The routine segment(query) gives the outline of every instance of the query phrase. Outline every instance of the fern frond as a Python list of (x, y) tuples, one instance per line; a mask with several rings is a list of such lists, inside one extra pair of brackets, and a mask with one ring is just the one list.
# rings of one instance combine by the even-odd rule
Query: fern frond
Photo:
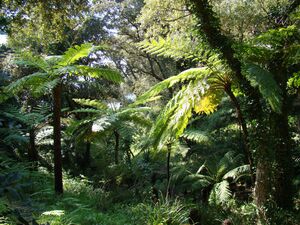
[(42, 82), (35, 87), (32, 91), (33, 95), (35, 96), (39, 96), (44, 94), (48, 94), (52, 92), (53, 88), (59, 84), (60, 80), (61, 79), (57, 78), (46, 82)]
[(38, 72), (21, 78), (10, 84), (4, 88), (4, 91), (8, 93), (11, 93), (15, 95), (19, 94), (19, 93), (25, 89), (33, 90), (36, 87), (41, 84), (42, 84), (48, 80), (48, 78), (47, 73), (44, 73)]
[(55, 71), (60, 74), (65, 74), (81, 76), (87, 76), (93, 78), (103, 78), (110, 81), (117, 83), (119, 83), (123, 82), (123, 78), (119, 72), (113, 69), (107, 68), (92, 67), (84, 65), (70, 65), (72, 66), (67, 66), (59, 68)]
[(78, 109), (70, 111), (70, 113), (89, 113), (98, 114), (102, 112), (103, 111), (97, 110), (99, 109), (89, 108), (81, 108), (79, 109)]
[(215, 184), (210, 194), (209, 199), (209, 203), (212, 204), (227, 204), (225, 203), (229, 201), (228, 200), (232, 197), (232, 194), (229, 187), (229, 182), (226, 180), (224, 180), (219, 183)]
[(112, 127), (111, 126), (113, 122), (111, 117), (103, 117), (99, 119), (97, 119), (97, 120), (93, 122), (92, 129), (93, 132), (101, 132), (107, 130), (108, 127)]
[[(180, 137), (183, 133), (188, 124), (190, 118), (193, 112), (201, 100), (202, 97), (205, 96), (205, 92), (209, 89), (209, 85), (206, 83), (205, 79), (198, 79), (194, 81), (190, 81), (187, 85), (183, 86), (181, 90), (170, 100), (162, 112), (158, 117), (153, 129), (150, 134), (150, 137), (154, 146), (155, 147), (162, 148), (165, 142), (172, 139)], [(202, 111), (206, 113), (210, 113), (212, 111), (203, 109)]]
[(85, 99), (73, 98), (73, 102), (74, 101), (79, 104), (84, 106), (95, 107), (97, 109), (103, 110), (104, 109), (108, 109), (108, 106), (104, 103), (98, 100)]
[(223, 179), (233, 178), (234, 180), (235, 181), (236, 181), (243, 176), (251, 176), (250, 166), (248, 165), (244, 165), (237, 167), (233, 169), (226, 173), (223, 177)]
[[(152, 100), (156, 100), (157, 95), (161, 93), (165, 89), (173, 87), (175, 84), (180, 83), (187, 82), (192, 80), (201, 79), (205, 80), (205, 78), (209, 76), (211, 72), (211, 70), (206, 67), (202, 67), (200, 68), (194, 68), (186, 70), (175, 76), (173, 76), (159, 83), (154, 86), (148, 91), (139, 97), (135, 103), (133, 105), (143, 104)], [(203, 93), (204, 91), (204, 87), (202, 91)]]
[(199, 144), (211, 144), (211, 141), (208, 134), (206, 132), (194, 129), (188, 129), (184, 131), (184, 133), (180, 136), (187, 139), (191, 141), (193, 141)]
[(76, 67), (79, 69), (84, 76), (85, 71), (89, 77), (96, 78), (105, 78), (105, 79), (116, 83), (120, 83), (124, 81), (123, 78), (119, 72), (113, 69), (107, 68), (85, 67), (87, 66), (85, 66), (81, 65)]
[(273, 111), (278, 112), (276, 113), (281, 113), (282, 100), (281, 91), (274, 79), (273, 74), (257, 65), (253, 64), (248, 64), (245, 66), (246, 72), (247, 70), (246, 76), (249, 81), (250, 81), (252, 86), (254, 87), (258, 87), (262, 95), (266, 100), (269, 104)]
[(49, 70), (49, 64), (45, 61), (43, 57), (38, 55), (34, 55), (33, 53), (29, 52), (25, 52), (18, 55), (15, 61), (15, 65), (16, 64), (20, 66), (26, 66), (33, 67), (37, 69), (41, 70), (44, 72), (48, 72)]
[(66, 66), (70, 65), (74, 63), (78, 60), (80, 59), (88, 56), (93, 48), (92, 44), (88, 43), (84, 43), (86, 44), (78, 45), (77, 45), (68, 49), (62, 56), (62, 57), (59, 62), (59, 66)]
[(48, 145), (53, 144), (53, 138), (52, 140), (53, 132), (53, 127), (51, 126), (45, 126), (43, 127), (37, 131), (36, 136), (36, 144), (39, 145)]
[(171, 37), (169, 36), (165, 38), (159, 37), (158, 40), (153, 39), (149, 40), (145, 40), (137, 45), (139, 48), (148, 53), (154, 55), (172, 58), (176, 60), (181, 59), (191, 60), (201, 62), (207, 65), (215, 65), (221, 62), (218, 55), (205, 44), (205, 42), (193, 41), (188, 37), (180, 35), (176, 35)]

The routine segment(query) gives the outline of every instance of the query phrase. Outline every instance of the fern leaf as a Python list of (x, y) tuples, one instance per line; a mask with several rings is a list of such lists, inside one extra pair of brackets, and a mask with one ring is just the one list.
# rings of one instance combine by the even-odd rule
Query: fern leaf
[(272, 73), (264, 69), (257, 65), (253, 64), (247, 64), (245, 67), (247, 72), (246, 75), (247, 79), (250, 81), (252, 86), (254, 87), (258, 87), (260, 92), (269, 104), (273, 111), (278, 112), (276, 113), (281, 113), (282, 100), (281, 91), (274, 79)]
[(227, 204), (225, 203), (229, 201), (228, 200), (232, 197), (232, 194), (229, 187), (229, 182), (226, 180), (224, 180), (219, 183), (215, 184), (210, 194), (209, 199), (209, 203), (212, 204)]
[(93, 122), (92, 129), (93, 132), (101, 132), (107, 130), (107, 128), (111, 126), (113, 121), (112, 122), (112, 118), (107, 117), (103, 117), (99, 119), (97, 119), (97, 120)]
[(249, 176), (251, 175), (250, 166), (248, 165), (244, 165), (237, 167), (233, 169), (226, 173), (223, 177), (223, 179), (232, 178), (236, 181), (241, 177), (244, 176)]
[(73, 102), (74, 101), (79, 104), (85, 106), (95, 107), (97, 109), (104, 110), (102, 109), (106, 109), (109, 107), (106, 104), (98, 100), (85, 99), (73, 98)]
[(6, 87), (4, 89), (5, 92), (14, 94), (15, 96), (23, 90), (26, 89), (32, 90), (39, 85), (44, 84), (42, 83), (47, 82), (48, 78), (47, 73), (44, 73), (38, 72), (21, 78), (10, 84)]
[(68, 49), (62, 56), (61, 60), (59, 61), (59, 65), (62, 66), (66, 66), (70, 65), (74, 63), (78, 60), (80, 59), (88, 56), (93, 48), (92, 44), (88, 43), (80, 45), (79, 46), (77, 45)]
[[(139, 97), (135, 103), (133, 105), (143, 104), (150, 101), (155, 100), (156, 100), (157, 95), (161, 93), (164, 90), (173, 86), (178, 83), (182, 83), (186, 81), (194, 80), (199, 79), (205, 79), (205, 77), (208, 77), (211, 71), (206, 67), (202, 67), (200, 68), (194, 68), (186, 70), (182, 72), (176, 76), (173, 76), (157, 84), (148, 91)], [(204, 92), (204, 88), (203, 90), (198, 90)]]
[(191, 141), (193, 141), (199, 144), (211, 144), (211, 141), (208, 134), (206, 132), (198, 130), (192, 129), (187, 129), (189, 130), (185, 130), (185, 132), (180, 136), (187, 139)]
[(36, 55), (30, 52), (24, 52), (17, 56), (16, 61), (15, 59), (15, 64), (19, 65), (20, 66), (26, 66), (33, 67), (37, 69), (41, 70), (44, 72), (48, 72), (49, 68), (49, 64), (45, 61), (43, 57)]
[(117, 83), (119, 83), (123, 82), (123, 78), (119, 72), (113, 69), (107, 68), (99, 68), (82, 65), (78, 65), (74, 66), (71, 66), (67, 68), (62, 68), (65, 70), (60, 72), (68, 73), (72, 75), (84, 76), (88, 76), (94, 78), (103, 78), (110, 81)]

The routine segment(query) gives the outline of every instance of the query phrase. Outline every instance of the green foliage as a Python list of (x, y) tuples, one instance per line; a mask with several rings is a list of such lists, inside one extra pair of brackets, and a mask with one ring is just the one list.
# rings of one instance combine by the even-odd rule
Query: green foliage
[(25, 53), (20, 55), (18, 59), (17, 64), (24, 66), (32, 67), (39, 71), (21, 78), (7, 86), (4, 90), (6, 93), (15, 95), (21, 92), (25, 89), (29, 89), (34, 96), (45, 94), (44, 91), (51, 90), (59, 83), (61, 78), (66, 75), (75, 75), (95, 77), (102, 77), (108, 80), (119, 83), (122, 82), (122, 78), (120, 74), (114, 70), (106, 68), (95, 68), (90, 66), (80, 65), (74, 65), (78, 60), (86, 57), (90, 54), (94, 47), (90, 44), (82, 44), (82, 45), (73, 47), (68, 49), (62, 56), (48, 57), (44, 57), (36, 56), (31, 53)]
[(249, 64), (245, 66), (246, 72), (247, 70), (246, 76), (249, 81), (250, 81), (252, 86), (254, 87), (258, 87), (262, 96), (266, 99), (273, 111), (278, 112), (276, 113), (281, 113), (282, 99), (281, 95), (281, 91), (274, 79), (274, 76), (268, 71), (255, 64)]
[(106, 104), (101, 102), (102, 101), (97, 100), (83, 99), (74, 99), (72, 100), (79, 104), (85, 106), (95, 107), (95, 108), (100, 110), (102, 109), (106, 109), (108, 108)]
[(58, 64), (60, 65), (58, 66), (66, 66), (74, 64), (77, 61), (82, 58), (87, 57), (88, 57), (91, 52), (93, 48), (92, 44), (88, 43), (78, 46), (78, 45), (68, 49), (62, 56)]
[(154, 126), (153, 127), (150, 134), (150, 142), (156, 147), (162, 148), (165, 143), (173, 138), (177, 138), (181, 136), (187, 126), (194, 110), (197, 113), (204, 113), (209, 114), (215, 111), (220, 99), (221, 94), (219, 90), (210, 87), (210, 80), (213, 80), (214, 72), (205, 66), (201, 68), (189, 69), (176, 76), (171, 77), (163, 81), (156, 85), (140, 97), (134, 104), (140, 104), (156, 99), (157, 95), (165, 89), (173, 86), (177, 83), (183, 84), (181, 88), (167, 104), (163, 111), (159, 115)]
[(207, 132), (194, 129), (188, 129), (180, 136), (187, 139), (191, 141), (193, 141), (199, 144), (210, 145), (211, 143), (211, 141), (208, 133)]
[(157, 203), (153, 205), (145, 204), (139, 204), (134, 210), (139, 212), (137, 213), (143, 216), (138, 220), (142, 223), (151, 225), (168, 224), (177, 225), (184, 224), (188, 222), (188, 212), (183, 204), (177, 199), (173, 201), (170, 200), (166, 198), (161, 200)]

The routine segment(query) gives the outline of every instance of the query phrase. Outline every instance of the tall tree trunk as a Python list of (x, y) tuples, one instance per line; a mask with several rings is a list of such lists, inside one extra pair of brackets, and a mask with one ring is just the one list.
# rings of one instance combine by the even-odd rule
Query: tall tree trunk
[(54, 139), (54, 168), (55, 188), (55, 192), (58, 194), (62, 194), (63, 192), (62, 168), (62, 163), (61, 142), (61, 124), (60, 120), (61, 114), (61, 102), (62, 88), (61, 84), (58, 84), (53, 90), (53, 123), (54, 133), (53, 131)]
[(115, 164), (118, 165), (119, 161), (119, 145), (120, 137), (119, 133), (115, 130), (114, 132), (115, 138), (115, 153), (114, 151), (115, 157)]
[(275, 114), (275, 113), (271, 115), (271, 129), (273, 132), (274, 141), (275, 159), (275, 166), (274, 170), (275, 176), (274, 174), (275, 180), (274, 185), (275, 189), (274, 198), (275, 196), (275, 201), (279, 207), (283, 208), (288, 209), (292, 208), (293, 204), (293, 194), (294, 192), (292, 187), (293, 167), (292, 159), (291, 154), (291, 142), (289, 134), (288, 121), (287, 115), (283, 112), (281, 115)]
[(38, 154), (35, 143), (35, 132), (34, 128), (31, 128), (29, 132), (30, 145), (28, 151), (28, 156), (30, 161), (34, 163), (38, 161)]
[(293, 167), (291, 151), (291, 139), (289, 131), (288, 119), (289, 111), (292, 107), (292, 101), (289, 100), (287, 90), (287, 86), (288, 74), (285, 70), (284, 65), (282, 65), (283, 59), (281, 59), (282, 54), (278, 55), (271, 65), (273, 70), (273, 74), (275, 74), (275, 78), (281, 89), (282, 93), (282, 101), (281, 112), (280, 114), (273, 112), (270, 116), (270, 128), (272, 136), (274, 149), (275, 153), (275, 162), (274, 175), (275, 181), (274, 183), (275, 191), (274, 195), (277, 206), (286, 209), (292, 208), (293, 204), (293, 194), (294, 194), (292, 182), (293, 172)]
[(260, 145), (260, 149), (258, 149), (259, 155), (257, 155), (256, 173), (256, 177), (254, 193), (254, 201), (256, 205), (258, 208), (258, 215), (259, 217), (258, 224), (264, 224), (264, 223), (267, 219), (266, 215), (264, 211), (264, 207), (268, 199), (270, 199), (272, 193), (271, 190), (271, 186), (272, 180), (271, 182), (272, 173), (271, 175), (272, 165), (272, 161), (268, 160), (269, 154), (267, 148), (267, 146), (264, 146)]

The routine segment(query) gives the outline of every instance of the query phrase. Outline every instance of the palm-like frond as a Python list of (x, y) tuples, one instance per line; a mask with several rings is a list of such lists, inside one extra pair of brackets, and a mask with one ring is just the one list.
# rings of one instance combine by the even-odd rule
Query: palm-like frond
[(207, 46), (205, 42), (192, 41), (189, 37), (176, 35), (172, 37), (169, 36), (165, 38), (159, 37), (158, 40), (153, 39), (149, 40), (145, 40), (139, 43), (138, 46), (147, 53), (159, 56), (167, 57), (175, 59), (184, 59), (196, 61), (203, 63), (209, 66), (216, 65), (221, 63), (219, 56), (212, 50)]
[(48, 72), (49, 70), (49, 65), (42, 56), (36, 55), (30, 52), (24, 52), (17, 56), (17, 57), (15, 61), (16, 64), (20, 66), (27, 66), (35, 68), (43, 72)]
[(233, 169), (226, 173), (223, 177), (223, 179), (233, 178), (236, 181), (243, 176), (250, 176), (251, 174), (250, 166), (248, 165), (243, 165), (238, 167), (237, 167)]
[(72, 100), (79, 104), (84, 106), (95, 107), (95, 108), (100, 110), (104, 109), (108, 109), (107, 105), (104, 103), (98, 100), (84, 99), (75, 98)]
[[(171, 100), (167, 104), (163, 111), (160, 113), (154, 126), (150, 133), (150, 142), (155, 147), (162, 148), (165, 143), (171, 139), (180, 137), (183, 133), (194, 111), (196, 113), (204, 113), (208, 114), (216, 110), (217, 104), (220, 99), (217, 93), (210, 95), (209, 89), (210, 87), (204, 78), (209, 75), (207, 71), (202, 69), (199, 70), (195, 69), (194, 72), (196, 72), (189, 83), (183, 86)], [(138, 102), (143, 102), (147, 101), (147, 98), (155, 97), (162, 89), (161, 85), (155, 87), (148, 92), (144, 94)], [(163, 84), (164, 88), (182, 80), (181, 76), (177, 75), (181, 78), (169, 80)], [(186, 75), (194, 74), (190, 70), (188, 73), (182, 73)]]
[(4, 89), (5, 92), (11, 94), (16, 95), (18, 94), (25, 89), (27, 89), (33, 92), (35, 88), (33, 87), (40, 85), (41, 85), (48, 81), (48, 77), (47, 73), (39, 72), (37, 72), (32, 74), (21, 78), (10, 84), (6, 87)]
[(202, 131), (194, 129), (188, 129), (184, 131), (184, 133), (180, 136), (194, 142), (195, 142), (199, 144), (203, 144), (208, 145), (212, 142), (211, 141), (207, 132)]
[(114, 69), (108, 68), (93, 67), (84, 65), (72, 65), (74, 66), (70, 66), (59, 68), (58, 67), (57, 71), (62, 74), (66, 74), (67, 73), (71, 75), (85, 76), (93, 78), (103, 78), (110, 81), (117, 83), (119, 83), (123, 82), (123, 79), (120, 73)]
[(92, 49), (93, 49), (93, 45), (89, 43), (85, 43), (87, 44), (78, 45), (80, 46), (77, 45), (68, 49), (62, 56), (62, 57), (58, 64), (60, 66), (66, 66), (70, 65), (74, 63), (78, 60), (82, 58), (86, 57), (90, 54)]
[(215, 184), (210, 194), (209, 199), (209, 203), (212, 204), (225, 204), (231, 198), (232, 194), (229, 187), (229, 182), (226, 180), (224, 180), (220, 182)]
[(274, 111), (278, 113), (282, 112), (281, 111), (282, 100), (281, 91), (274, 79), (273, 74), (268, 71), (255, 64), (248, 64), (245, 66), (246, 72), (247, 70), (246, 76), (249, 81), (250, 81), (252, 86), (257, 87), (259, 88), (260, 92), (262, 95), (266, 100)]
[[(165, 89), (173, 87), (175, 84), (182, 83), (202, 78), (204, 81), (210, 75), (212, 71), (208, 68), (206, 67), (203, 67), (199, 68), (194, 68), (186, 70), (175, 76), (173, 76), (155, 85), (149, 90), (139, 97), (135, 103), (133, 105), (143, 104), (152, 100), (155, 100), (158, 95)], [(204, 87), (202, 91), (203, 93), (204, 91)]]

